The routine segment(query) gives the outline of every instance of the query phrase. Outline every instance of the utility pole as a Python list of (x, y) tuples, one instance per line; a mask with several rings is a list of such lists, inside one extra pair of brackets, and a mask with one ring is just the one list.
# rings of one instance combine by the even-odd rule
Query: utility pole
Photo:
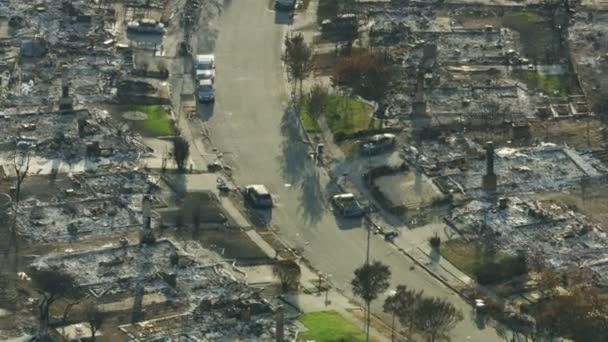
[(369, 265), (370, 253), (370, 249), (371, 231), (372, 227), (371, 220), (368, 218), (366, 218), (367, 238), (366, 257), (366, 265)]

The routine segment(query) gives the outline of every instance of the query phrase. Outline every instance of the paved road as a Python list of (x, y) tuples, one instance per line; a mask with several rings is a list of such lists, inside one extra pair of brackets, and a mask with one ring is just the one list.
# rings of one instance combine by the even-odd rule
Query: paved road
[[(364, 262), (366, 253), (366, 232), (359, 222), (338, 222), (329, 210), (324, 193), (331, 185), (330, 179), (307, 158), (308, 147), (303, 141), (296, 117), (286, 111), (288, 100), (280, 57), (286, 20), (267, 8), (265, 1), (243, 0), (231, 0), (217, 21), (218, 37), (214, 44), (217, 67), (216, 80), (216, 105), (212, 108), (203, 108), (198, 112), (206, 122), (215, 146), (224, 153), (226, 159), (235, 169), (235, 181), (240, 185), (255, 183), (265, 183), (274, 195), (277, 203), (271, 214), (272, 225), (278, 229), (284, 240), (300, 251), (317, 269), (332, 276), (332, 283), (349, 293), (353, 270)], [(377, 235), (371, 240), (371, 258), (381, 260), (391, 266), (394, 285), (402, 283), (418, 289), (424, 289), (427, 294), (447, 298), (465, 312), (466, 320), (453, 331), (454, 341), (488, 341), (497, 340), (497, 334), (491, 329), (479, 330), (470, 316), (470, 306), (429, 275), (417, 269), (411, 271), (412, 262), (387, 244)], [(211, 47), (199, 45), (200, 52)], [(380, 312), (380, 300), (375, 307)]]

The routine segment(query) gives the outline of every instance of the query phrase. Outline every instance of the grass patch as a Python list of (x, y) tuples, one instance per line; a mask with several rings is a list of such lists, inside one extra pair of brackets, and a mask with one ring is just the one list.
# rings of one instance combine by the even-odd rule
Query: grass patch
[(570, 89), (567, 77), (564, 75), (545, 75), (534, 71), (526, 70), (519, 70), (513, 74), (523, 81), (530, 88), (539, 90), (548, 95), (552, 96), (565, 97), (570, 93)]
[(304, 130), (310, 133), (317, 133), (321, 132), (321, 130), (316, 120), (313, 116), (308, 110), (308, 106), (304, 105), (302, 105), (300, 111), (300, 119)]
[(365, 336), (362, 330), (352, 323), (343, 318), (337, 311), (323, 311), (319, 312), (308, 313), (301, 316), (300, 320), (308, 330), (300, 335), (300, 341), (304, 341), (313, 340), (317, 342), (353, 341), (365, 341)]
[(476, 247), (473, 243), (462, 240), (450, 240), (442, 243), (440, 250), (441, 256), (447, 260), (462, 272), (473, 278), (475, 277), (475, 269)]
[(164, 136), (173, 135), (174, 131), (167, 112), (162, 106), (152, 105), (146, 106), (136, 106), (133, 110), (144, 113), (148, 116), (144, 122), (143, 120), (143, 129), (148, 133), (155, 136)]
[(541, 63), (550, 63), (559, 60), (563, 55), (563, 51), (560, 51), (559, 44), (559, 38), (552, 28), (550, 21), (545, 18), (542, 14), (529, 11), (519, 11), (515, 12), (508, 12), (502, 19), (502, 25), (520, 33), (520, 40), (525, 57), (532, 59), (532, 62)]
[(323, 114), (331, 131), (335, 135), (339, 134), (348, 135), (374, 128), (380, 128), (380, 122), (372, 118), (371, 114), (372, 108), (368, 105), (351, 96), (332, 95), (327, 98), (323, 106)]
[(510, 255), (500, 251), (493, 253), (484, 252), (480, 244), (475, 242), (468, 242), (464, 240), (459, 239), (443, 242), (440, 248), (440, 255), (447, 260), (464, 273), (484, 285), (495, 284), (506, 281), (527, 273), (527, 267), (524, 258)]

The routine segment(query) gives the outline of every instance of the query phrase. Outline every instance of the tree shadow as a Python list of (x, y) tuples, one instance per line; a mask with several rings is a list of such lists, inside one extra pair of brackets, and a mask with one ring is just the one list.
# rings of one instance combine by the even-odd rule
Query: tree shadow
[(309, 149), (308, 145), (304, 143), (302, 134), (297, 115), (290, 105), (285, 111), (281, 120), (281, 133), (284, 139), (281, 146), (282, 152), (282, 156), (280, 161), (283, 177), (286, 182), (295, 185), (301, 180), (307, 167), (311, 162), (308, 156)]
[(292, 11), (275, 10), (275, 24), (280, 25), (291, 25), (293, 24), (294, 12)]
[(323, 194), (320, 183), (318, 170), (315, 168), (308, 167), (308, 172), (303, 178), (300, 186), (302, 191), (300, 195), (301, 206), (300, 209), (302, 215), (308, 223), (314, 224), (319, 222), (325, 209), (323, 198)]

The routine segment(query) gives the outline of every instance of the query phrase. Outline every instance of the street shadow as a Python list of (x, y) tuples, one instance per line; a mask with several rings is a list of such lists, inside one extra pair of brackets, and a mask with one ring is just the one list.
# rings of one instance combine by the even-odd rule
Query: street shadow
[(280, 161), (281, 169), (285, 182), (294, 185), (300, 181), (310, 161), (308, 157), (309, 146), (303, 142), (298, 119), (293, 110), (289, 106), (284, 113), (281, 122), (281, 133), (284, 139), (281, 145), (282, 153)]
[(303, 178), (300, 186), (301, 188), (300, 199), (301, 205), (300, 210), (303, 217), (309, 224), (314, 224), (319, 222), (325, 209), (323, 199), (323, 194), (320, 183), (318, 170), (315, 168), (310, 168), (306, 175)]
[(291, 25), (293, 24), (294, 12), (292, 11), (285, 11), (275, 10), (275, 24), (280, 25)]
[(203, 29), (204, 34), (199, 35), (197, 41), (197, 53), (200, 54), (212, 53), (215, 49), (215, 47), (218, 35), (218, 30), (212, 28), (208, 25), (205, 26), (207, 27)]
[(197, 111), (198, 115), (201, 120), (206, 121), (210, 120), (213, 116), (214, 114), (215, 102), (206, 103), (202, 103), (197, 101)]
[(363, 226), (363, 218), (361, 217), (341, 217), (337, 215), (334, 215), (336, 224), (339, 228), (339, 229), (346, 230), (358, 228), (362, 228)]
[(432, 248), (430, 253), (429, 258), (432, 263), (438, 263), (441, 257), (439, 250), (435, 248)]
[(251, 214), (253, 214), (255, 222), (258, 225), (265, 227), (269, 226), (272, 220), (272, 209), (256, 209), (249, 207), (248, 207), (250, 211)]

